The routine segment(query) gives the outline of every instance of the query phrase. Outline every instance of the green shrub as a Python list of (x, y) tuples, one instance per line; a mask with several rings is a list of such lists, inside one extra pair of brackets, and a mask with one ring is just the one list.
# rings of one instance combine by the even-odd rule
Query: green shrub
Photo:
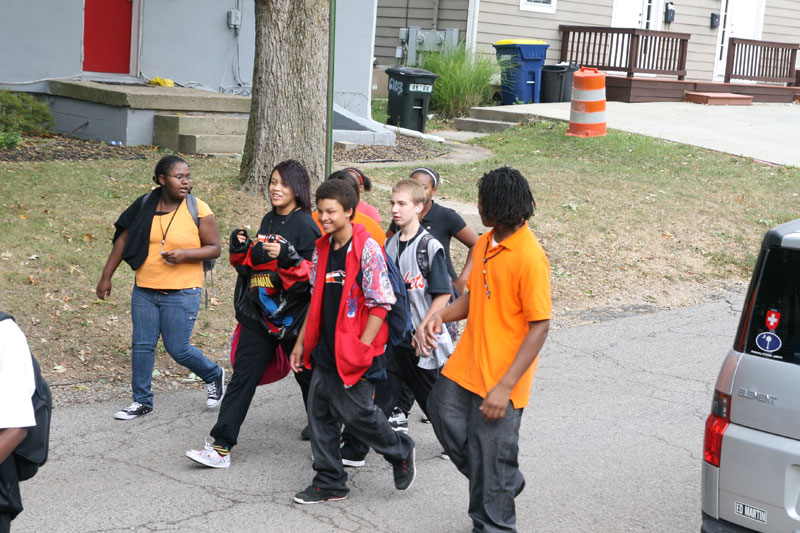
[(35, 135), (45, 133), (53, 126), (53, 119), (49, 107), (30, 94), (0, 90), (0, 131), (11, 132), (17, 132), (29, 135)]
[(462, 44), (441, 53), (430, 53), (423, 56), (421, 68), (428, 70), (441, 76), (435, 81), (433, 92), (431, 96), (431, 108), (445, 118), (452, 118), (464, 116), (468, 114), (470, 107), (488, 104), (490, 100), (490, 91), (489, 84), (491, 76), (498, 68), (493, 58), (480, 55), (476, 55), (469, 51)]
[(22, 140), (22, 136), (18, 132), (14, 131), (4, 132), (0, 130), (0, 148), (13, 148), (17, 146)]

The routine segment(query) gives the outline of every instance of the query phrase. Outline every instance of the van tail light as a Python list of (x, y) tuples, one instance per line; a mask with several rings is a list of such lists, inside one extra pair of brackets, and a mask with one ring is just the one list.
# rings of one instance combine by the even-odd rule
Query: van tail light
[(722, 439), (725, 431), (730, 421), (730, 412), (731, 396), (715, 390), (711, 411), (706, 421), (704, 443), (704, 460), (714, 466), (719, 467), (720, 463)]

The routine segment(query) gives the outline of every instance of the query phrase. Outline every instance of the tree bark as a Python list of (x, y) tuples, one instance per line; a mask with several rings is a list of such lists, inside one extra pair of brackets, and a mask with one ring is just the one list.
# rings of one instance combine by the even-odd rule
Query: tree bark
[(325, 180), (328, 110), (328, 74), (330, 2), (322, 0), (255, 0), (255, 54), (251, 108), (245, 145), (239, 177), (245, 189), (267, 195), (268, 174), (276, 164), (287, 159), (296, 159), (305, 166), (313, 184)]

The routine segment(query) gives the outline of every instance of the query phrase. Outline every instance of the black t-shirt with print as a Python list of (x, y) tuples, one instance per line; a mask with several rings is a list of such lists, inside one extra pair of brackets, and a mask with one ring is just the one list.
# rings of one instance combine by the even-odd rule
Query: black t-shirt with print
[[(458, 276), (453, 266), (450, 251), (450, 243), (453, 236), (454, 236), (466, 226), (464, 219), (455, 211), (433, 202), (431, 208), (421, 221), (421, 225), (443, 245), (445, 258), (448, 272), (452, 280), (456, 280)], [(398, 228), (393, 221), (389, 228), (392, 232), (398, 233)]]
[[(321, 235), (320, 229), (310, 214), (299, 209), (287, 215), (280, 215), (272, 210), (263, 217), (258, 233), (264, 235), (276, 234), (280, 235), (293, 245), (300, 256), (307, 260), (311, 260), (316, 241)], [(254, 249), (262, 246), (258, 241), (254, 246), (253, 257), (261, 257), (260, 250)], [(256, 236), (251, 236), (254, 241)]]
[(312, 352), (311, 356), (315, 363), (329, 370), (336, 370), (335, 351), (335, 343), (336, 327), (345, 278), (345, 268), (347, 251), (352, 239), (336, 251), (331, 247), (326, 268), (325, 283), (324, 287), (315, 287), (315, 290), (323, 290), (322, 307), (322, 321), (320, 337), (319, 341)]

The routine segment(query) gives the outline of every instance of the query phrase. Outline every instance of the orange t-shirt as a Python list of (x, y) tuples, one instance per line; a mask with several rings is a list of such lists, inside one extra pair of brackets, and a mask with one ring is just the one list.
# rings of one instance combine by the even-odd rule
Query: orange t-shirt
[[(148, 255), (141, 267), (136, 272), (136, 285), (145, 288), (169, 290), (203, 287), (203, 269), (202, 262), (189, 261), (173, 265), (166, 264), (160, 254), (163, 231), (167, 231), (163, 251), (178, 249), (195, 249), (201, 247), (199, 231), (184, 200), (175, 212), (154, 216), (151, 227)], [(198, 219), (213, 214), (208, 205), (198, 198)]]
[[(373, 219), (366, 215), (358, 211), (357, 210), (351, 223), (357, 223), (363, 225), (373, 239), (375, 240), (383, 247), (385, 246), (386, 236), (379, 224)], [(319, 216), (317, 211), (312, 212), (312, 217), (317, 224), (324, 236), (324, 231), (319, 221)]]
[[(523, 340), (529, 331), (529, 322), (551, 319), (550, 269), (547, 258), (537, 239), (526, 225), (495, 246), (490, 245), (494, 230), (481, 236), (473, 249), (473, 266), (467, 284), (470, 297), (466, 328), (453, 353), (443, 368), (442, 374), (466, 389), (484, 398), (505, 374), (515, 358)], [(512, 390), (510, 398), (515, 409), (528, 406), (532, 381), (538, 362), (538, 357), (522, 376)], [(490, 296), (484, 283), (484, 273)]]

